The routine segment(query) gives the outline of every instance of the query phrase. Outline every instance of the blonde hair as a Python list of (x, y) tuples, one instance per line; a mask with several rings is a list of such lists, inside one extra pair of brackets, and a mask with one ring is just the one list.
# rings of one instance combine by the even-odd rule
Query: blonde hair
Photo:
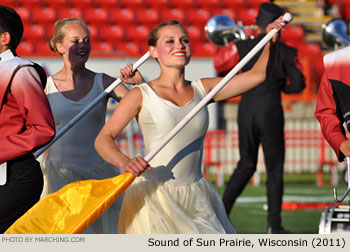
[(49, 46), (51, 51), (53, 52), (57, 52), (57, 49), (56, 44), (62, 42), (65, 35), (65, 33), (64, 28), (69, 24), (76, 23), (82, 25), (90, 35), (89, 30), (87, 26), (83, 20), (79, 18), (74, 18), (76, 17), (72, 18), (64, 18), (57, 21), (56, 21), (54, 26), (55, 26), (54, 34), (52, 36), (49, 41)]

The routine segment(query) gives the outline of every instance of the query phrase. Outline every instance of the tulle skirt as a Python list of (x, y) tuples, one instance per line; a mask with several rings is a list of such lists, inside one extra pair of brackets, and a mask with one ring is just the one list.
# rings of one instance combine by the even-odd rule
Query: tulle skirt
[(236, 233), (226, 214), (222, 201), (215, 188), (207, 179), (203, 178), (187, 186), (176, 186), (138, 177), (127, 190), (124, 197), (119, 220), (118, 233), (147, 234), (215, 234)]
[[(98, 179), (103, 179), (116, 176), (121, 173), (119, 169), (103, 161), (90, 167), (72, 166), (68, 166), (58, 162), (47, 160), (45, 160), (43, 168), (47, 178), (43, 181), (47, 183), (45, 186), (46, 190), (46, 194), (55, 192), (70, 183), (81, 180)], [(118, 221), (122, 200), (122, 195), (102, 214), (89, 228), (85, 230), (84, 234), (117, 234)]]

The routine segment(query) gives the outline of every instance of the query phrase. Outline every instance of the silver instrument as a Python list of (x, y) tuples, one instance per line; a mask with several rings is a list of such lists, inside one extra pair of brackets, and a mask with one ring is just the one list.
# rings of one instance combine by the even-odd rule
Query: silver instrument
[(339, 18), (335, 18), (324, 24), (322, 26), (322, 39), (325, 44), (330, 47), (337, 49), (340, 47), (350, 45), (350, 38), (348, 34), (349, 32), (349, 27), (347, 23), (343, 20)]
[(248, 28), (253, 29), (257, 27), (253, 25), (249, 26), (245, 26), (235, 23), (231, 18), (227, 16), (222, 14), (218, 14), (210, 18), (204, 27), (207, 38), (216, 45), (220, 46), (224, 46), (228, 45), (231, 41), (244, 40), (249, 39), (244, 29)]

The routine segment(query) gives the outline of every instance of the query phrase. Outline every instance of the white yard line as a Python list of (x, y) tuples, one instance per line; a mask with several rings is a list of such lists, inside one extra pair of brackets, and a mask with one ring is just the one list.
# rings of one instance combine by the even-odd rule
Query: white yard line
[[(293, 195), (288, 195), (283, 197), (283, 202), (317, 202), (321, 203), (326, 202), (335, 203), (334, 199), (332, 195), (326, 197), (322, 196), (314, 197), (316, 196), (296, 196), (298, 195), (292, 196)], [(267, 202), (267, 200), (266, 196), (261, 196), (259, 197), (240, 197), (237, 199), (237, 203), (252, 203), (263, 202)]]

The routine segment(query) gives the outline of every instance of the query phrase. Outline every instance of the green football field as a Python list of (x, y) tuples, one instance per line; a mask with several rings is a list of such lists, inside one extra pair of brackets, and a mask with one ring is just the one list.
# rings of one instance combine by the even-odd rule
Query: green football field
[[(316, 182), (316, 174), (284, 174), (285, 185), (283, 201), (287, 203), (306, 203), (299, 208), (290, 210), (283, 210), (282, 215), (282, 224), (284, 228), (296, 234), (318, 234), (320, 221), (326, 205), (335, 203), (333, 196), (333, 185), (331, 185), (329, 175), (324, 175), (325, 186), (318, 186)], [(266, 218), (266, 199), (265, 176), (262, 174), (260, 186), (255, 187), (250, 185), (245, 188), (243, 192), (237, 200), (229, 216), (232, 223), (238, 234), (262, 234), (266, 233), (266, 227), (267, 223)], [(348, 188), (346, 182), (340, 182), (337, 186), (339, 199)], [(315, 207), (302, 209), (302, 207), (311, 202), (325, 207), (317, 210)], [(216, 188), (222, 196), (225, 186)], [(349, 195), (343, 203), (349, 205)]]

